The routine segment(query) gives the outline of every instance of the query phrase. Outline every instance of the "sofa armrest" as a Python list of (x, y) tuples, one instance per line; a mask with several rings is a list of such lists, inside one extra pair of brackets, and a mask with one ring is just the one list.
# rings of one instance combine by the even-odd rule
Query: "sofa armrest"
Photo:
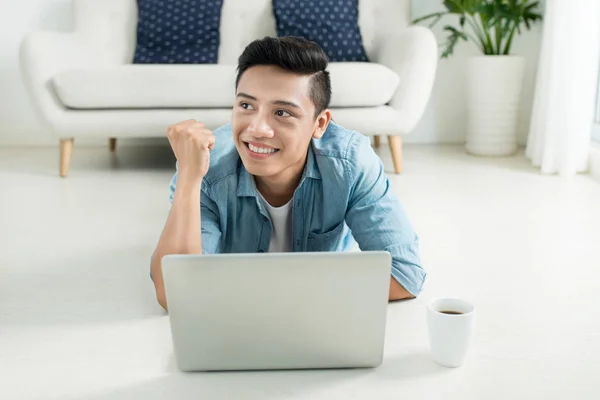
[(51, 128), (56, 120), (64, 114), (65, 108), (56, 96), (52, 87), (52, 79), (57, 73), (68, 70), (91, 67), (100, 67), (130, 63), (132, 58), (135, 45), (135, 26), (137, 22), (137, 5), (135, 0), (74, 0), (74, 32), (59, 32), (39, 30), (28, 32), (20, 44), (20, 66), (22, 79), (41, 121)]
[(121, 64), (109, 53), (103, 52), (101, 47), (95, 46), (87, 40), (87, 37), (76, 32), (70, 33), (37, 30), (26, 34), (20, 45), (20, 68), (23, 82), (37, 112), (41, 122), (52, 129), (53, 123), (64, 113), (65, 108), (57, 97), (52, 86), (52, 78), (58, 73), (66, 70), (90, 67), (97, 67)]
[(57, 73), (65, 70), (94, 65), (102, 57), (91, 50), (77, 33), (68, 33), (39, 30), (27, 33), (21, 43), (20, 50), (20, 66), (23, 82), (32, 101), (42, 121), (51, 125), (64, 112), (65, 108), (56, 97), (51, 86), (51, 79)]
[(410, 132), (416, 126), (423, 114), (430, 97), (434, 82), (437, 68), (438, 53), (436, 40), (432, 31), (424, 27), (418, 26), (413, 26), (404, 30), (401, 34), (386, 38), (380, 46), (375, 61), (390, 68), (398, 74), (400, 78), (399, 86), (389, 104), (400, 113), (399, 122), (401, 126), (399, 130), (405, 134)]

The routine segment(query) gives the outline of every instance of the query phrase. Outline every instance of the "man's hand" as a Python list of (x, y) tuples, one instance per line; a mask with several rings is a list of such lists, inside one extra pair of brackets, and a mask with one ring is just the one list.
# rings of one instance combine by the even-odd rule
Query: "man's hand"
[(200, 185), (209, 168), (210, 162), (210, 151), (214, 147), (215, 139), (213, 132), (206, 128), (204, 124), (195, 120), (187, 120), (168, 127), (167, 134), (168, 139), (178, 162), (178, 182), (194, 185)]

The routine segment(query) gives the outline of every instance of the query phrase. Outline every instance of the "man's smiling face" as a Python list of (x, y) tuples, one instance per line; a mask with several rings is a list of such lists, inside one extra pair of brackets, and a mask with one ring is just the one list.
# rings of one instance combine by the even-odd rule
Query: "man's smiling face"
[(260, 177), (276, 177), (281, 174), (286, 174), (303, 168), (311, 137), (320, 138), (323, 133), (315, 117), (315, 106), (309, 95), (311, 75), (297, 75), (272, 65), (258, 65), (247, 69), (241, 76), (238, 84), (232, 118), (232, 128), (234, 141), (243, 163), (250, 174)]

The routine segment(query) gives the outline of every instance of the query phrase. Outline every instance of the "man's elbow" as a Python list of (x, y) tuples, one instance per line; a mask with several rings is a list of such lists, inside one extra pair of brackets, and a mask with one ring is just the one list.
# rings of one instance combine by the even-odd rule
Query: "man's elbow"
[(167, 303), (166, 298), (165, 292), (157, 290), (156, 295), (157, 300), (160, 305), (166, 310), (164, 311), (168, 311)]
[(160, 262), (160, 258), (157, 257), (155, 252), (152, 257), (151, 262), (151, 268), (150, 277), (154, 285), (156, 294), (156, 298), (158, 302), (164, 309), (168, 311), (165, 291), (164, 284), (162, 277), (162, 272)]
[(406, 299), (413, 299), (416, 297), (410, 293), (391, 276), (389, 294), (389, 301), (392, 301)]
[(389, 301), (403, 300), (406, 299), (413, 299), (417, 297), (409, 293), (400, 295), (390, 293), (389, 297)]

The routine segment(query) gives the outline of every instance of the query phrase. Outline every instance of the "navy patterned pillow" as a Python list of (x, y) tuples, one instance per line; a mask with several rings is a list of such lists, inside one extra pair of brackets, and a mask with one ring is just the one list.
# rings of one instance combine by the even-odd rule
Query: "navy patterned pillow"
[(362, 43), (362, 39), (358, 23), (358, 0), (272, 0), (273, 10), (276, 20), (278, 36), (299, 36), (318, 43), (328, 55), (330, 61), (369, 61)]
[(223, 0), (138, 0), (138, 12), (137, 41), (134, 59), (134, 63), (156, 64), (179, 63), (216, 63), (218, 58), (220, 16)]

